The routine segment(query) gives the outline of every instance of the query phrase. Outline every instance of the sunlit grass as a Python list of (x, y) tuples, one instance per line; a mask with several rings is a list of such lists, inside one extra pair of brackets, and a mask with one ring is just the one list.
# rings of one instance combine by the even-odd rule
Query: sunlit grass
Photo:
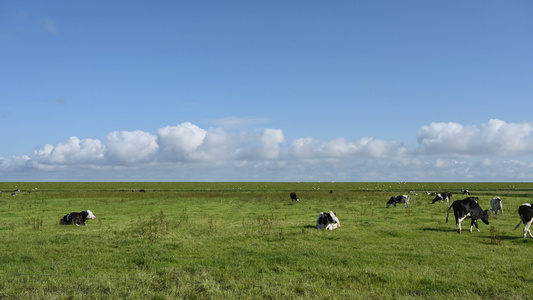
[[(438, 299), (460, 298), (479, 299), (504, 299), (521, 298), (533, 292), (527, 264), (523, 258), (533, 245), (533, 240), (523, 240), (521, 230), (512, 230), (518, 222), (517, 207), (531, 198), (531, 184), (519, 183), (151, 183), (0, 183), (0, 189), (34, 189), (32, 193), (0, 194), (0, 298), (13, 299), (27, 298), (42, 299), (162, 298), (175, 299), (250, 299), (254, 298), (297, 299), (369, 299), (419, 298)], [(486, 209), (492, 196), (503, 197), (505, 217), (490, 217), (491, 225), (480, 224), (481, 233), (456, 233), (454, 222), (445, 223), (447, 204), (431, 204), (432, 197), (424, 195), (426, 191), (459, 191), (464, 187), (479, 197), (481, 206)], [(91, 209), (98, 218), (87, 222), (88, 226), (59, 226), (59, 219), (68, 212)], [(336, 211), (343, 227), (333, 231), (321, 231), (314, 228), (319, 211)], [(384, 207), (391, 195), (408, 193), (413, 191), (410, 209)], [(301, 203), (290, 202), (289, 191), (297, 191)], [(456, 193), (454, 200), (465, 198)], [(462, 228), (470, 227), (467, 219)]]

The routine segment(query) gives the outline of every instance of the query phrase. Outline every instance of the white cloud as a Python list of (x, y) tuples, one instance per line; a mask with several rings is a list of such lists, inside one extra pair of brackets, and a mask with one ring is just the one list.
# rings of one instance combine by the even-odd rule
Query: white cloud
[(98, 180), (196, 180), (237, 180), (242, 181), (261, 180), (372, 181), (457, 181), (477, 179), (488, 180), (521, 180), (530, 178), (533, 173), (533, 165), (530, 153), (533, 149), (533, 125), (527, 122), (515, 124), (494, 119), (478, 126), (466, 126), (456, 123), (435, 123), (421, 127), (418, 133), (419, 147), (408, 149), (398, 142), (382, 140), (367, 137), (352, 141), (342, 138), (325, 141), (309, 137), (295, 139), (287, 143), (283, 130), (268, 128), (257, 131), (228, 132), (221, 128), (203, 129), (189, 122), (160, 128), (155, 135), (141, 131), (114, 131), (108, 134), (104, 145), (100, 140), (72, 137), (56, 145), (48, 144), (29, 155), (0, 158), (0, 179), (13, 180), (13, 174), (27, 174), (37, 169), (46, 181), (52, 173), (67, 180), (91, 178)]
[(533, 152), (533, 125), (528, 122), (518, 123), (507, 123), (501, 120), (495, 119), (491, 119), (489, 122), (480, 126), (466, 126), (456, 123), (432, 123), (427, 126), (422, 126), (418, 133), (418, 141), (420, 145), (420, 152), (426, 154), (446, 154), (469, 155), (510, 155)]
[(162, 128), (157, 131), (157, 141), (159, 145), (162, 160), (171, 160), (169, 161), (177, 160), (181, 161), (190, 159), (189, 154), (196, 149), (202, 144), (207, 132), (207, 131), (189, 122), (185, 122), (177, 126), (169, 126)]
[(262, 134), (260, 138), (262, 144), (263, 152), (263, 157), (266, 159), (275, 159), (279, 158), (281, 150), (281, 143), (285, 142), (285, 138), (282, 130), (278, 129), (265, 129)]
[(149, 162), (155, 159), (159, 147), (156, 141), (156, 136), (140, 131), (135, 131), (131, 132), (123, 131), (120, 132), (116, 131), (110, 133), (107, 137), (106, 157), (109, 163), (125, 164), (129, 164)]
[(101, 141), (93, 139), (87, 139), (81, 140), (76, 137), (70, 137), (66, 142), (58, 144), (54, 146), (48, 144), (42, 149), (35, 151), (32, 159), (36, 164), (55, 165), (95, 164), (103, 158), (103, 147)]
[(296, 139), (291, 145), (291, 157), (304, 159), (307, 158), (325, 158), (329, 157), (348, 158), (392, 158), (399, 157), (405, 154), (407, 149), (394, 141), (377, 140), (372, 138), (364, 138), (354, 142), (350, 142), (343, 138), (334, 139), (328, 142), (320, 141), (309, 137)]
[(31, 160), (30, 156), (25, 155), (23, 156), (14, 156), (10, 159), (0, 157), (0, 170), (14, 170), (24, 168)]

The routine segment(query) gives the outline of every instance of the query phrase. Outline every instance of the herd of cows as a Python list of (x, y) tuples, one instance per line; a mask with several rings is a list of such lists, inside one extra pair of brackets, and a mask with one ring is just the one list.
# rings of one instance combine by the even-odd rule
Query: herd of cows
[[(470, 196), (464, 199), (453, 201), (447, 212), (446, 222), (448, 222), (450, 210), (453, 210), (458, 233), (461, 233), (461, 222), (468, 218), (471, 218), (470, 231), (471, 233), (474, 225), (479, 233), (480, 232), (477, 221), (479, 219), (486, 224), (489, 225), (489, 215), (491, 211), (497, 216), (499, 211), (503, 217), (503, 207), (501, 197), (495, 197), (490, 201), (491, 208), (483, 211), (478, 202), (478, 197), (471, 197), (469, 190), (463, 190), (461, 194)], [(524, 224), (523, 239), (528, 235), (533, 238), (530, 228), (533, 221), (533, 205), (530, 203), (525, 203), (520, 206), (518, 210), (520, 221), (513, 230), (516, 230), (522, 223)], [(59, 222), (60, 225), (71, 225), (73, 224), (86, 226), (86, 221), (96, 219), (96, 216), (89, 210), (79, 212), (72, 212), (64, 216)], [(340, 222), (335, 212), (331, 211), (327, 212), (320, 212), (316, 224), (317, 229), (333, 230), (341, 227)], [(403, 208), (410, 208), (410, 199), (409, 195), (394, 195), (386, 202), (386, 208), (389, 208), (392, 204), (395, 208), (397, 204), (404, 204)], [(448, 205), (454, 195), (450, 192), (434, 193), (427, 192), (427, 196), (436, 195), (431, 204), (438, 202), (443, 203), (445, 200)], [(300, 200), (298, 196), (295, 192), (291, 192), (290, 197), (291, 201), (299, 202)], [(11, 194), (14, 196), (21, 191), (18, 189)]]
[[(477, 221), (479, 219), (488, 225), (490, 212), (492, 212), (497, 216), (499, 211), (503, 217), (503, 207), (501, 197), (495, 197), (490, 201), (491, 208), (483, 211), (478, 202), (478, 197), (471, 197), (469, 190), (463, 190), (461, 194), (470, 196), (465, 199), (453, 201), (447, 212), (446, 222), (448, 222), (450, 210), (453, 210), (458, 233), (461, 233), (461, 223), (466, 219), (471, 218), (470, 231), (471, 233), (474, 225), (479, 233), (480, 232)], [(523, 239), (528, 235), (533, 238), (530, 227), (533, 222), (533, 205), (530, 203), (524, 203), (519, 207), (518, 212), (520, 217), (520, 221), (513, 230), (516, 230), (522, 223), (524, 224)], [(317, 221), (317, 229), (333, 230), (341, 227), (340, 222), (333, 210), (328, 212), (320, 212)], [(394, 195), (386, 202), (386, 208), (389, 208), (392, 204), (395, 208), (397, 204), (404, 204), (403, 208), (410, 208), (410, 199), (409, 195)], [(431, 204), (438, 202), (443, 203), (445, 200), (448, 205), (453, 195), (450, 191), (443, 193), (427, 193), (427, 195), (436, 195)], [(292, 201), (299, 202), (299, 198), (295, 192), (291, 192), (290, 197)]]

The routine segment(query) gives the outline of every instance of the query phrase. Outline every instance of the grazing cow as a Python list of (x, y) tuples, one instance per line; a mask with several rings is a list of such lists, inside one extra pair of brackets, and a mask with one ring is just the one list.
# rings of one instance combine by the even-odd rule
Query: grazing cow
[(392, 196), (386, 205), (387, 209), (390, 205), (394, 205), (395, 208), (396, 206), (396, 204), (399, 203), (404, 203), (403, 209), (410, 206), (410, 197), (407, 195), (395, 195), (397, 196)]
[(498, 211), (500, 211), (502, 216), (503, 216), (503, 210), (502, 201), (500, 197), (494, 197), (490, 202), (492, 210), (495, 214), (497, 217)]
[(321, 229), (332, 230), (341, 227), (340, 222), (336, 215), (333, 211), (329, 211), (328, 213), (324, 212), (321, 212), (318, 217), (317, 222), (317, 229)]
[(445, 193), (437, 193), (435, 198), (433, 199), (432, 204), (433, 204), (438, 201), (442, 202), (441, 203), (445, 200), (448, 205), (452, 197), (452, 193), (451, 192), (447, 192)]
[(464, 190), (463, 188), (462, 193), (464, 196), (465, 194), (470, 196), (471, 195), (469, 191), (465, 189)]
[(77, 212), (73, 212), (66, 215), (60, 220), (60, 225), (65, 225), (76, 224), (77, 226), (82, 225), (86, 226), (85, 220), (92, 220), (96, 218), (94, 214), (89, 210), (87, 210), (79, 213)]
[(293, 200), (297, 202), (299, 202), (299, 199), (296, 193), (295, 192), (291, 192), (290, 195), (291, 200)]
[(533, 209), (532, 204), (528, 203), (524, 203), (519, 207), (518, 212), (520, 217), (520, 221), (514, 229), (515, 230), (519, 227), (521, 223), (525, 223), (524, 224), (523, 238), (526, 238), (528, 233), (531, 238), (533, 238), (533, 236), (530, 230), (530, 227), (533, 221)]
[(488, 210), (483, 211), (479, 205), (477, 201), (471, 198), (466, 198), (466, 199), (454, 201), (448, 210), (447, 215), (446, 222), (448, 222), (449, 213), (451, 208), (453, 207), (457, 228), (457, 232), (460, 233), (461, 231), (461, 222), (467, 218), (471, 218), (470, 232), (472, 232), (473, 225), (475, 225), (478, 232), (480, 232), (477, 222), (477, 219), (481, 219), (485, 224), (489, 225), (489, 215)]

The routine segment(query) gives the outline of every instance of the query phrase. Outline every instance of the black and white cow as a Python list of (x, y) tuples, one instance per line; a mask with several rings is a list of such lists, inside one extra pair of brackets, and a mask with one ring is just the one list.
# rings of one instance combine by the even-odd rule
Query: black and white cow
[(298, 202), (299, 202), (299, 199), (296, 193), (295, 192), (291, 192), (290, 195), (291, 200)]
[(462, 193), (464, 196), (465, 194), (470, 196), (471, 195), (469, 191), (465, 189), (464, 190), (463, 188)]
[(514, 229), (515, 230), (519, 227), (522, 222), (524, 225), (523, 238), (526, 238), (528, 233), (531, 238), (533, 238), (533, 236), (530, 230), (530, 227), (533, 221), (533, 208), (532, 204), (528, 203), (524, 203), (519, 207), (518, 212), (520, 217), (520, 221)]
[(394, 205), (395, 208), (396, 206), (396, 204), (399, 203), (404, 203), (403, 209), (404, 208), (409, 208), (410, 204), (410, 197), (407, 195), (395, 195), (397, 196), (392, 196), (386, 205), (387, 209), (390, 205)]
[(438, 201), (442, 202), (441, 203), (445, 200), (448, 205), (452, 197), (452, 193), (451, 192), (448, 192), (444, 193), (437, 193), (435, 198), (433, 199), (432, 204), (433, 204)]
[(503, 210), (502, 201), (500, 197), (494, 197), (491, 201), (490, 203), (492, 210), (495, 214), (497, 217), (498, 211), (500, 211), (502, 216), (503, 216)]
[(66, 215), (60, 220), (60, 225), (65, 225), (76, 224), (77, 226), (82, 225), (86, 226), (85, 220), (93, 220), (96, 218), (94, 214), (89, 210), (85, 210), (87, 211), (77, 212), (73, 212)]
[(461, 222), (467, 218), (471, 218), (470, 232), (472, 232), (473, 225), (475, 225), (478, 232), (480, 232), (477, 222), (477, 219), (481, 219), (485, 224), (489, 225), (489, 215), (488, 210), (482, 210), (477, 201), (471, 198), (466, 198), (466, 199), (454, 201), (448, 210), (447, 215), (446, 222), (448, 222), (449, 212), (453, 207), (457, 228), (457, 232), (460, 233), (461, 231)]
[(336, 213), (332, 212), (334, 211), (329, 211), (328, 213), (324, 212), (321, 212), (318, 217), (317, 222), (317, 229), (321, 229), (332, 230), (341, 227), (339, 219), (336, 217)]

